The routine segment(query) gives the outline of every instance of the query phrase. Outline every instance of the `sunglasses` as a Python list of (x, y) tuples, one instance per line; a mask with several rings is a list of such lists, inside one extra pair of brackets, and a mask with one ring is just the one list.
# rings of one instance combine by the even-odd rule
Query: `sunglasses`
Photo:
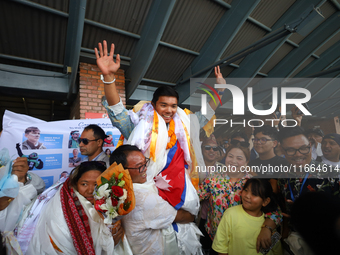
[(96, 141), (100, 139), (100, 138), (92, 140), (90, 140), (86, 138), (79, 138), (79, 145), (81, 142), (85, 145), (86, 145), (90, 142), (92, 141)]
[(241, 142), (241, 141), (234, 139), (233, 141), (232, 139), (230, 143), (235, 146), (241, 145), (239, 146), (243, 147), (248, 148), (250, 144), (248, 142), (244, 141)]
[(218, 151), (219, 149), (219, 147), (217, 146), (209, 146), (208, 145), (204, 146), (205, 151), (206, 150), (210, 150), (213, 149), (213, 151)]

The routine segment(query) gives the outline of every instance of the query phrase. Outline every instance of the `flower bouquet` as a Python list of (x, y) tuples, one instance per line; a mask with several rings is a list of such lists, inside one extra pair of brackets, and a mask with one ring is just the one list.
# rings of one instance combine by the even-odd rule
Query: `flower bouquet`
[(95, 202), (95, 209), (103, 216), (105, 224), (110, 225), (119, 220), (125, 215), (134, 209), (135, 205), (135, 200), (132, 181), (129, 172), (123, 168), (121, 164), (117, 165), (118, 164), (114, 163), (96, 179), (97, 187), (94, 192)]

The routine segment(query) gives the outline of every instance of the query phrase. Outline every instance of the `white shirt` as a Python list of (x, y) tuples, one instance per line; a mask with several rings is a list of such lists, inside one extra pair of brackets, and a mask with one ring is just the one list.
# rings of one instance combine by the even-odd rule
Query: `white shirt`
[(317, 160), (315, 159), (319, 156), (323, 156), (322, 150), (321, 147), (321, 143), (317, 143), (317, 147), (316, 148), (314, 144), (312, 147), (312, 159)]
[(162, 255), (166, 251), (163, 242), (163, 237), (162, 230), (169, 228), (177, 215), (177, 211), (167, 202), (160, 197), (154, 184), (137, 184), (133, 184), (135, 197), (136, 201), (136, 205), (134, 209), (122, 219), (123, 226), (127, 238), (134, 254), (146, 254), (155, 255), (157, 254)]
[(334, 166), (334, 167), (338, 166), (340, 170), (340, 161), (336, 162), (331, 161), (327, 159), (323, 156), (321, 157), (322, 159), (322, 163), (324, 163), (328, 165)]

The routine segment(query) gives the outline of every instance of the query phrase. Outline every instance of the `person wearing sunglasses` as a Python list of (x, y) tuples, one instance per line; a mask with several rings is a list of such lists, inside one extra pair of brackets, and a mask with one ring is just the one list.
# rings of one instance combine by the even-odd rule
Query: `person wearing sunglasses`
[(103, 129), (97, 125), (93, 124), (91, 124), (84, 128), (84, 129), (79, 140), (80, 151), (82, 155), (86, 155), (87, 157), (83, 160), (86, 161), (102, 161), (106, 162), (108, 168), (110, 166), (109, 163), (109, 157), (105, 153), (103, 150), (103, 146), (104, 140), (106, 137), (105, 133)]
[[(122, 164), (124, 168), (129, 171), (133, 184), (134, 193), (136, 200), (136, 204), (134, 209), (122, 219), (123, 227), (127, 238), (131, 246), (133, 254), (180, 254), (179, 245), (180, 241), (172, 224), (175, 223), (181, 225), (193, 224), (194, 216), (188, 212), (182, 209), (177, 210), (160, 196), (154, 182), (147, 182), (147, 169), (149, 165), (150, 159), (146, 158), (138, 147), (131, 145), (125, 144), (113, 151), (110, 157), (110, 163)], [(190, 246), (190, 250), (194, 250), (195, 245), (199, 244), (195, 233), (191, 241)], [(185, 249), (189, 250), (187, 246)]]
[[(220, 154), (220, 149), (215, 138), (214, 134), (211, 134), (210, 137), (205, 137), (202, 142), (201, 149), (202, 147), (202, 154), (204, 159), (205, 165), (205, 172), (201, 171), (200, 174), (200, 184), (206, 178), (215, 175), (222, 173), (218, 173), (217, 169), (222, 169), (216, 167), (218, 166), (223, 167), (221, 166), (225, 166), (216, 160)], [(205, 226), (207, 219), (207, 215), (209, 208), (209, 201), (210, 200), (206, 199), (201, 201), (201, 211), (200, 215), (199, 228), (203, 234), (200, 239), (202, 246), (203, 251), (209, 251), (211, 247), (212, 242), (204, 226)]]
[[(330, 171), (330, 166), (317, 162), (312, 159), (312, 155), (311, 144), (303, 128), (297, 126), (284, 128), (279, 133), (279, 140), (286, 159), (291, 166), (289, 172), (282, 174), (282, 178), (278, 178), (278, 184), (279, 190), (286, 201), (285, 205), (286, 205), (285, 215), (289, 217), (290, 213), (290, 209), (295, 200), (302, 194), (309, 192), (325, 192), (340, 198), (339, 185), (339, 178), (333, 178), (337, 177), (338, 173), (334, 171)], [(295, 227), (290, 223), (288, 218), (284, 218), (282, 238), (288, 237), (287, 242), (294, 249), (299, 249), (293, 244), (301, 244), (299, 234), (297, 234)], [(319, 171), (316, 169), (322, 169)]]

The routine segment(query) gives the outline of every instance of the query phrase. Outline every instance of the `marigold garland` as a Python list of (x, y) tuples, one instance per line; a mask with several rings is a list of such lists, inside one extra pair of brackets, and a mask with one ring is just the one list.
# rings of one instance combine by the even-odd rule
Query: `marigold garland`
[(177, 138), (175, 132), (175, 123), (173, 119), (172, 118), (169, 124), (168, 137), (170, 137), (170, 140), (168, 144), (167, 145), (166, 150), (167, 150), (173, 147), (175, 144), (177, 140)]

